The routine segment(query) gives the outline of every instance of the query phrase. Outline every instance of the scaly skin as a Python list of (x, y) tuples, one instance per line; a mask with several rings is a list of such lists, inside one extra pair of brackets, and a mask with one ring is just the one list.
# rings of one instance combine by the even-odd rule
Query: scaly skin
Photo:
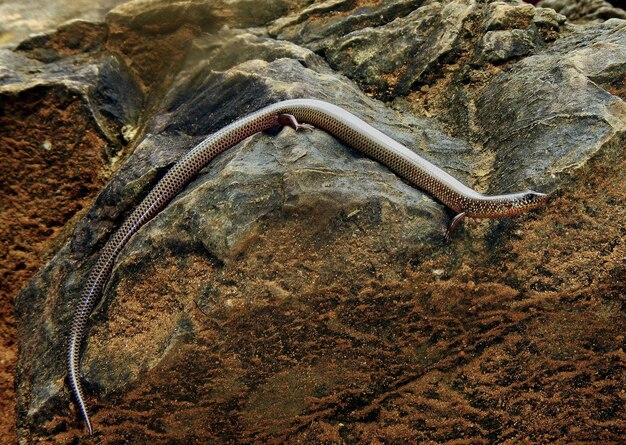
[(416, 187), (429, 193), (458, 214), (451, 224), (447, 236), (463, 217), (488, 218), (508, 217), (539, 206), (545, 202), (546, 195), (531, 191), (507, 195), (487, 196), (472, 190), (445, 172), (342, 108), (322, 101), (310, 99), (294, 99), (273, 104), (235, 122), (205, 139), (176, 163), (132, 213), (106, 244), (83, 289), (72, 323), (68, 348), (68, 367), (70, 386), (90, 434), (93, 432), (79, 377), (81, 345), (85, 334), (88, 319), (101, 294), (110, 274), (117, 256), (128, 241), (142, 226), (156, 215), (188, 184), (193, 177), (218, 155), (252, 135), (279, 125), (287, 125), (297, 130), (304, 129), (321, 128), (345, 143), (386, 166)]

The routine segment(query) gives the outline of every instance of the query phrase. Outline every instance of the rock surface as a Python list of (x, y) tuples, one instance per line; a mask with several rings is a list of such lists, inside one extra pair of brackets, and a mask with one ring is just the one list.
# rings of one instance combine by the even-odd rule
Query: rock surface
[[(400, 443), (589, 442), (618, 443), (626, 433), (623, 405), (625, 376), (623, 296), (626, 292), (626, 159), (624, 150), (626, 119), (626, 22), (616, 19), (578, 27), (554, 11), (517, 2), (332, 0), (321, 2), (274, 0), (261, 15), (243, 13), (253, 2), (139, 1), (118, 6), (102, 23), (75, 21), (0, 52), (0, 92), (5, 122), (23, 105), (46, 99), (44, 110), (71, 109), (75, 140), (60, 139), (75, 150), (45, 161), (63, 185), (85, 184), (77, 202), (58, 218), (48, 248), (48, 260), (15, 300), (20, 352), (16, 375), (18, 436), (21, 443)], [(65, 337), (80, 290), (105, 241), (173, 163), (207, 135), (264, 105), (295, 97), (316, 97), (342, 106), (480, 191), (499, 193), (533, 188), (553, 194), (549, 205), (537, 212), (502, 221), (468, 221), (447, 244), (442, 237), (450, 215), (440, 203), (320, 130), (255, 135), (218, 157), (169, 206), (135, 235), (119, 256), (101, 302), (90, 321), (82, 368), (96, 435), (84, 436), (65, 383)], [(46, 154), (45, 136), (3, 135), (17, 163), (19, 145)], [(2, 239), (11, 265), (20, 246), (7, 240), (37, 216), (23, 212)], [(55, 169), (74, 166), (83, 156), (89, 158), (81, 168), (99, 173), (84, 179), (60, 175)], [(38, 112), (12, 117), (16, 135)], [(37, 201), (38, 207), (68, 206), (67, 202)], [(15, 197), (5, 207), (29, 208)], [(11, 190), (26, 190), (18, 180)]]
[(543, 0), (537, 5), (546, 8), (550, 8), (568, 17), (568, 19), (575, 23), (598, 22), (604, 21), (613, 18), (626, 19), (626, 11), (617, 7), (614, 7), (611, 3), (604, 0)]
[(10, 0), (0, 3), (0, 15), (3, 19), (0, 23), (0, 46), (14, 46), (32, 34), (43, 34), (55, 30), (61, 23), (76, 20), (84, 20), (94, 22), (101, 21), (110, 9), (127, 0), (74, 0), (70, 2), (59, 0), (50, 0), (43, 2), (36, 0), (26, 0), (14, 1)]

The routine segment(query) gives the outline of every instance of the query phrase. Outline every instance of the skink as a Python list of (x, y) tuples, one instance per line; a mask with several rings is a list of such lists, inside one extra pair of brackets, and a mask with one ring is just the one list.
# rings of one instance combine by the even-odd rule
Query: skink
[(190, 181), (201, 170), (215, 157), (253, 134), (279, 126), (290, 126), (296, 130), (321, 128), (345, 143), (384, 165), (416, 187), (429, 193), (457, 213), (447, 230), (447, 237), (463, 217), (488, 218), (508, 217), (539, 206), (545, 202), (547, 195), (532, 191), (512, 194), (489, 196), (477, 192), (466, 186), (447, 173), (342, 108), (323, 101), (311, 99), (296, 99), (281, 102), (268, 106), (229, 125), (205, 139), (179, 160), (156, 185), (105, 245), (97, 262), (91, 271), (82, 292), (74, 315), (69, 338), (68, 353), (68, 367), (70, 386), (90, 434), (93, 432), (79, 377), (80, 363), (80, 351), (89, 317), (97, 302), (110, 274), (117, 256), (133, 235), (145, 224), (162, 210)]

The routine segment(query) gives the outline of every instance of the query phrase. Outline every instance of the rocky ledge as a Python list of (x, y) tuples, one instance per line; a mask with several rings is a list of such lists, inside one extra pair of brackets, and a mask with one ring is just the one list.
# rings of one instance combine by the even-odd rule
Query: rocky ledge
[[(111, 9), (102, 23), (74, 21), (0, 51), (0, 90), (4, 118), (19, 121), (35, 111), (9, 112), (41, 100), (54, 113), (71, 111), (82, 125), (50, 129), (51, 140), (33, 144), (37, 160), (57, 168), (89, 152), (91, 174), (67, 179), (82, 186), (81, 203), (65, 214), (50, 246), (50, 259), (20, 293), (15, 303), (20, 353), (16, 375), (18, 436), (21, 443), (375, 443), (618, 442), (626, 436), (623, 297), (626, 293), (626, 157), (626, 22), (617, 18), (575, 25), (553, 10), (516, 2), (440, 1), (288, 1), (137, 1)], [(451, 215), (441, 204), (322, 131), (257, 134), (221, 155), (124, 247), (90, 323), (82, 364), (87, 401), (93, 414), (95, 436), (85, 435), (66, 382), (65, 349), (69, 326), (81, 288), (104, 243), (165, 172), (195, 143), (241, 116), (282, 99), (317, 97), (344, 107), (481, 192), (498, 193), (535, 189), (552, 194), (547, 207), (509, 220), (467, 221), (448, 243), (443, 236)], [(14, 148), (16, 135), (2, 142)], [(37, 206), (53, 205), (42, 196)]]

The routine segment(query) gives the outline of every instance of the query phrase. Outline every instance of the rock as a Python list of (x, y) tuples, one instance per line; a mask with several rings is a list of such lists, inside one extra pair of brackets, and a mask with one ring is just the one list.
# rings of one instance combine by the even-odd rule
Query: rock
[(223, 29), (215, 35), (207, 35), (194, 40), (183, 65), (181, 77), (194, 75), (188, 71), (198, 70), (199, 66), (208, 74), (212, 71), (224, 71), (246, 61), (256, 59), (260, 60), (271, 61), (282, 58), (290, 58), (298, 61), (305, 67), (312, 67), (317, 71), (323, 71), (330, 72), (323, 60), (307, 49), (285, 41), (276, 41), (248, 33)]
[(565, 23), (566, 17), (562, 15), (557, 13), (554, 9), (549, 8), (535, 7), (535, 13), (533, 17), (533, 23), (539, 28), (550, 28), (557, 29)]
[[(286, 130), (273, 139), (260, 134), (223, 156), (156, 219), (128, 247), (128, 263), (121, 262), (114, 273), (112, 284), (124, 270), (148, 267), (166, 245), (176, 257), (201, 254), (212, 260), (200, 260), (198, 272), (205, 275), (218, 264), (238, 264), (247, 245), (258, 243), (274, 223), (285, 227), (286, 232), (294, 230), (302, 219), (317, 226), (316, 240), (325, 251), (338, 243), (353, 244), (355, 234), (349, 231), (340, 236), (333, 228), (341, 221), (353, 221), (358, 231), (387, 233), (368, 248), (377, 255), (404, 258), (432, 251), (433, 241), (440, 242), (446, 219), (441, 207), (423, 194), (405, 184), (384, 167), (351, 151), (322, 131), (307, 136)], [(41, 277), (68, 273), (65, 292), (72, 294), (80, 288), (89, 267), (75, 270), (71, 265), (78, 260), (84, 263), (85, 246), (97, 247), (114, 220), (118, 220), (168, 166), (192, 144), (188, 136), (214, 131), (229, 121), (277, 99), (276, 94), (325, 98), (356, 112), (399, 141), (430, 151), (424, 155), (464, 176), (471, 168), (468, 145), (441, 134), (437, 124), (388, 110), (360, 93), (355, 87), (326, 68), (317, 73), (298, 61), (310, 59), (310, 66), (323, 65), (314, 55), (284, 44), (237, 34), (224, 38), (224, 44), (203, 55), (209, 60), (237, 42), (242, 54), (261, 55), (260, 47), (272, 62), (248, 61), (223, 72), (213, 72), (203, 61), (179, 74), (163, 115), (157, 115), (148, 127), (165, 132), (160, 136), (147, 136), (109, 184), (85, 221), (79, 224), (70, 248), (63, 249)], [(104, 394), (122, 389), (169, 358), (158, 356), (173, 347), (183, 322), (185, 342), (197, 343), (196, 322), (179, 310), (197, 304), (209, 311), (217, 295), (191, 292), (188, 300), (164, 311), (169, 321), (164, 326), (161, 321), (141, 332), (141, 351), (129, 352), (128, 346), (119, 345), (109, 313), (131, 314), (121, 303), (130, 302), (111, 287), (101, 316), (108, 320), (91, 332), (95, 339), (87, 348), (84, 368), (88, 387)], [(62, 382), (65, 371), (62, 360), (44, 374), (31, 375), (27, 422), (52, 425), (39, 433), (48, 435), (59, 428), (58, 407), (55, 401), (66, 397), (63, 385), (50, 386), (50, 381)], [(295, 271), (289, 292), (266, 276), (237, 284), (244, 289), (261, 283), (259, 298), (267, 292), (292, 293), (312, 282), (325, 287), (336, 281), (345, 263), (347, 275), (355, 273), (353, 259), (338, 252), (337, 261), (323, 262), (305, 275)], [(22, 297), (32, 309), (39, 294), (44, 282), (35, 281)], [(49, 320), (60, 329), (69, 322), (72, 303)], [(61, 353), (65, 342), (45, 344), (49, 354)], [(243, 264), (258, 262), (253, 255)], [(199, 60), (199, 55), (193, 51), (191, 59)], [(310, 141), (302, 148), (300, 138)], [(239, 103), (227, 100), (238, 96)], [(150, 246), (159, 246), (152, 254)]]
[[(460, 0), (437, 2), (332, 0), (318, 3), (274, 1), (260, 17), (243, 14), (244, 2), (141, 1), (121, 5), (101, 25), (78, 22), (21, 43), (17, 51), (0, 51), (0, 60), (16, 68), (0, 71), (0, 94), (32, 90), (34, 85), (61, 85), (85, 102), (84, 111), (112, 144), (128, 144), (110, 166), (110, 178), (89, 209), (69, 223), (51, 258), (22, 291), (15, 302), (20, 354), (16, 376), (18, 433), (21, 443), (286, 443), (555, 442), (559, 440), (618, 442), (624, 433), (619, 387), (622, 381), (624, 320), (619, 309), (624, 289), (624, 157), (626, 65), (624, 22), (613, 20), (578, 28), (556, 13), (515, 2), (486, 4)], [(466, 223), (447, 244), (442, 237), (451, 216), (440, 203), (321, 130), (255, 135), (219, 156), (128, 243), (119, 256), (100, 302), (89, 322), (82, 363), (83, 381), (97, 436), (85, 437), (68, 392), (64, 357), (69, 324), (85, 279), (108, 237), (182, 154), (214, 131), (267, 104), (294, 97), (315, 97), (340, 105), (475, 188), (497, 194), (534, 188), (553, 193), (545, 209), (504, 221)]]
[(405, 17), (399, 18), (387, 25), (353, 32), (338, 40), (333, 48), (327, 50), (326, 54), (332, 65), (361, 84), (381, 92), (382, 96), (395, 94), (402, 95), (408, 94), (415, 85), (425, 82), (429, 74), (446, 61), (455, 59), (459, 40), (463, 38), (465, 22), (477, 7), (474, 2), (454, 1), (446, 4), (434, 3), (419, 8)]
[[(252, 27), (264, 25), (286, 11), (287, 7), (296, 7), (302, 0), (274, 0), (261, 3), (249, 0), (206, 0), (200, 1), (178, 0), (165, 1), (135, 0), (119, 6), (108, 13), (106, 17), (108, 32), (108, 45), (111, 51), (116, 54), (129, 66), (143, 88), (149, 91), (158, 90), (159, 86), (169, 82), (173, 73), (181, 69), (181, 64), (189, 49), (190, 43), (200, 36), (216, 32), (225, 27)], [(145, 40), (146, 34), (150, 35), (151, 39)]]
[[(626, 72), (626, 53), (619, 50), (626, 41), (623, 23), (607, 24), (597, 27), (594, 33), (583, 31), (562, 39), (546, 53), (527, 58), (494, 79), (476, 101), (476, 111), (487, 148), (498, 149), (496, 162), (500, 167), (494, 172), (498, 179), (494, 190), (509, 189), (523, 177), (558, 178), (560, 173), (585, 163), (604, 146), (615, 142), (626, 129), (626, 107), (623, 100), (598, 87), (596, 82), (600, 79), (606, 80)], [(504, 143), (505, 138), (507, 149), (501, 149)], [(512, 173), (516, 179), (510, 180)]]
[(17, 44), (27, 38), (32, 34), (46, 34), (55, 29), (64, 22), (70, 22), (74, 20), (94, 22), (102, 21), (107, 11), (126, 0), (99, 0), (95, 1), (85, 0), (76, 0), (71, 2), (53, 1), (42, 2), (37, 0), (31, 1), (25, 0), (5, 1), (0, 6), (0, 17), (6, 18), (0, 22), (0, 45), (13, 48)]
[(487, 31), (501, 30), (506, 29), (526, 29), (530, 24), (535, 14), (535, 9), (531, 4), (523, 3), (507, 3), (498, 1), (488, 4), (488, 11), (489, 17), (485, 23), (485, 27)]
[(116, 27), (126, 28), (159, 34), (172, 32), (182, 26), (194, 26), (208, 30), (216, 30), (225, 25), (243, 27), (250, 27), (263, 25), (281, 16), (287, 12), (288, 8), (301, 6), (307, 0), (271, 0), (260, 3), (249, 0), (203, 0), (199, 1), (181, 0), (172, 0), (155, 2), (150, 0), (134, 0), (122, 4), (110, 11), (107, 15), (107, 22)]
[(0, 71), (0, 93), (15, 94), (31, 89), (53, 85), (56, 90), (60, 85), (62, 90), (76, 94), (81, 97), (100, 130), (110, 141), (116, 142), (122, 127), (137, 127), (139, 118), (139, 113), (144, 97), (127, 66), (112, 54), (102, 53), (105, 31), (102, 26), (80, 21), (76, 21), (60, 26), (58, 32), (34, 37), (22, 42), (14, 51), (0, 50), (0, 61), (3, 66), (11, 66), (10, 70)]
[(603, 21), (613, 18), (626, 19), (626, 12), (622, 9), (615, 7), (605, 0), (543, 0), (537, 4), (544, 8), (550, 8), (565, 16), (572, 22), (581, 23), (592, 21)]
[[(554, 11), (540, 8), (521, 2), (494, 2), (484, 6), (472, 1), (458, 0), (417, 5), (413, 11), (403, 12), (394, 20), (385, 20), (366, 27), (363, 18), (371, 16), (361, 10), (350, 10), (352, 16), (323, 14), (325, 10), (335, 4), (330, 2), (313, 6), (284, 20), (277, 20), (270, 28), (270, 34), (292, 41), (324, 55), (330, 62), (332, 67), (341, 71), (370, 93), (385, 100), (409, 94), (425, 86), (432, 86), (439, 81), (445, 83), (450, 74), (467, 67), (481, 66), (487, 63), (498, 64), (532, 53), (558, 37), (565, 18)], [(382, 2), (389, 11), (394, 9), (395, 2)], [(342, 9), (348, 9), (350, 2), (340, 2)]]
[(0, 49), (0, 84), (4, 85), (11, 84), (17, 84), (23, 82), (28, 78), (30, 73), (37, 72), (39, 68), (42, 64), (38, 61), (27, 58), (8, 49)]
[[(3, 130), (0, 139), (6, 157), (1, 173), (2, 207), (1, 254), (8, 265), (2, 267), (3, 289), (0, 293), (0, 301), (11, 301), (19, 288), (66, 242), (77, 219), (76, 215), (93, 204), (93, 197), (109, 177), (111, 167), (123, 151), (123, 142), (118, 137), (122, 128), (136, 127), (143, 96), (126, 68), (118, 59), (102, 50), (104, 26), (75, 20), (62, 26), (57, 33), (42, 34), (22, 42), (14, 51), (0, 49), (0, 119)], [(40, 403), (51, 403), (63, 388), (64, 381), (44, 370), (44, 375), (53, 377), (27, 396), (34, 413)], [(14, 366), (14, 362), (7, 360), (7, 351), (15, 343), (7, 338), (12, 318), (3, 310), (1, 361), (2, 368)], [(2, 369), (2, 410), (7, 416), (16, 409), (7, 402), (15, 397), (5, 388), (5, 373)], [(38, 344), (24, 355), (33, 354), (32, 359), (53, 360)], [(14, 435), (1, 422), (0, 426), (1, 436), (12, 443)], [(23, 409), (23, 394), (17, 394), (18, 413)], [(59, 323), (58, 330), (59, 339), (66, 336), (64, 325)], [(21, 428), (21, 442), (27, 440), (31, 433)], [(62, 341), (51, 351), (61, 354)], [(16, 370), (16, 380), (20, 381), (20, 371)]]
[(38, 60), (44, 63), (50, 63), (67, 56), (84, 54), (101, 49), (105, 38), (105, 30), (103, 24), (96, 24), (82, 20), (74, 20), (61, 25), (55, 32), (44, 33), (38, 34), (23, 41), (16, 47), (16, 51), (26, 53), (28, 58)]
[(534, 44), (527, 32), (517, 29), (512, 30), (490, 31), (484, 35), (482, 44), (484, 57), (488, 61), (492, 63), (500, 63), (511, 59), (529, 54), (534, 49)]
[(372, 4), (361, 4), (352, 0), (329, 0), (314, 4), (289, 16), (275, 20), (268, 30), (271, 36), (301, 44), (315, 51), (323, 51), (334, 45), (335, 40), (352, 32), (365, 29), (370, 27), (375, 28), (386, 24), (400, 17), (406, 16), (422, 4), (424, 0), (401, 0), (389, 2), (372, 2)]

